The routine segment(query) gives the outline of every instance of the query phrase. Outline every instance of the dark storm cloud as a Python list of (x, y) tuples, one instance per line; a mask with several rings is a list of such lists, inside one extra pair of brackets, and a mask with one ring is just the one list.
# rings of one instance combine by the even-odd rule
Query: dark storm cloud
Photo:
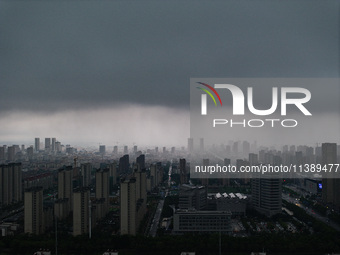
[(1, 111), (26, 109), (37, 110), (51, 110), (105, 107), (116, 104), (131, 103), (187, 108), (189, 104), (189, 77), (338, 77), (339, 65), (338, 33), (339, 27), (338, 15), (339, 5), (336, 1), (165, 1), (0, 1), (0, 82), (1, 86), (0, 103)]

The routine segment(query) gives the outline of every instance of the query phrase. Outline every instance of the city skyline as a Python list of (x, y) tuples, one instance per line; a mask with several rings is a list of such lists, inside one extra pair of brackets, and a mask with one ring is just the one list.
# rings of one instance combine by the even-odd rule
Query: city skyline
[(258, 1), (240, 0), (214, 1), (175, 0), (167, 1), (142, 0), (138, 1), (22, 1), (0, 0), (0, 254), (149, 254), (181, 255), (186, 254), (340, 254), (340, 25), (340, 0)]

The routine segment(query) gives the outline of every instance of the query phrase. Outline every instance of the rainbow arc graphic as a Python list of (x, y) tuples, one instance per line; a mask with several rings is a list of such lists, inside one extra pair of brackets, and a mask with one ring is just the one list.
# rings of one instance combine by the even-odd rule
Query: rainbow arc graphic
[(205, 83), (199, 82), (197, 82), (197, 83), (202, 85), (206, 87), (207, 89), (204, 88), (198, 87), (197, 88), (205, 92), (211, 97), (215, 104), (215, 106), (217, 106), (217, 102), (216, 102), (215, 98), (212, 93), (208, 90), (209, 88), (217, 97), (219, 101), (221, 106), (222, 106), (222, 102), (220, 97), (216, 90), (211, 86)]

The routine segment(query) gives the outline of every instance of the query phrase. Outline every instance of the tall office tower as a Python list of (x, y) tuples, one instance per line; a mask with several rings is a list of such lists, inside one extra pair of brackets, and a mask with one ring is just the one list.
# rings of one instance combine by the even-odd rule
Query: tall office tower
[(40, 138), (35, 138), (35, 151), (38, 152), (40, 151)]
[[(229, 186), (230, 184), (230, 178), (223, 178), (222, 181), (222, 185), (225, 186)], [(224, 166), (227, 166), (227, 168), (230, 164), (231, 166), (231, 160), (228, 158), (224, 158)]]
[(307, 147), (306, 150), (306, 163), (310, 163), (308, 164), (314, 163), (315, 165), (315, 159), (314, 148), (312, 147)]
[(25, 151), (25, 145), (22, 144), (21, 146), (21, 150), (22, 152)]
[[(201, 179), (201, 183), (202, 185), (207, 187), (209, 185), (209, 181), (208, 176), (204, 173), (200, 173), (200, 176), (202, 176)], [(208, 167), (210, 164), (210, 160), (208, 159), (203, 159), (203, 165), (204, 167)]]
[(232, 146), (228, 145), (226, 147), (226, 155), (230, 156), (231, 154), (231, 147)]
[(119, 159), (119, 172), (120, 174), (125, 173), (129, 173), (129, 155), (127, 154), (125, 155)]
[(234, 156), (238, 156), (239, 151), (238, 146), (239, 143), (238, 142), (234, 142), (232, 146), (232, 153)]
[(284, 145), (282, 149), (283, 152), (286, 153), (288, 152), (288, 145)]
[(243, 154), (244, 156), (248, 156), (250, 152), (250, 143), (246, 141), (243, 141), (242, 150), (243, 150)]
[(155, 153), (157, 154), (159, 151), (158, 147), (155, 147)]
[(228, 158), (224, 158), (224, 164), (225, 166), (229, 166), (231, 164), (231, 160)]
[(24, 232), (38, 235), (44, 233), (43, 218), (43, 188), (41, 187), (33, 187), (26, 190), (25, 189), (24, 202)]
[(146, 173), (145, 169), (141, 170), (137, 170), (136, 168), (133, 174), (133, 175), (136, 180), (136, 198), (138, 201), (140, 198), (145, 205), (147, 197), (146, 188)]
[(103, 155), (106, 153), (106, 149), (105, 145), (100, 145), (99, 148), (99, 153)]
[(16, 153), (20, 152), (20, 146), (18, 145), (13, 145), (14, 149), (14, 154), (18, 154)]
[(9, 175), (10, 171), (8, 165), (0, 165), (0, 205), (3, 206), (7, 205), (11, 203), (11, 198), (9, 180)]
[[(335, 209), (340, 209), (340, 193), (339, 195), (340, 179), (338, 178), (330, 178), (332, 174), (328, 174), (328, 178), (323, 177), (322, 182), (322, 197), (324, 201), (325, 202), (330, 205), (335, 207)], [(327, 166), (329, 170), (328, 164), (336, 164), (337, 162), (337, 144), (335, 143), (322, 143), (322, 166), (327, 165)]]
[(163, 150), (163, 154), (165, 154), (167, 152), (166, 147), (163, 147), (162, 152)]
[(259, 163), (266, 163), (266, 158), (265, 160), (266, 154), (267, 154), (265, 150), (260, 150), (258, 154), (259, 156)]
[(171, 154), (174, 154), (175, 152), (175, 147), (171, 147)]
[(97, 198), (99, 200), (104, 199), (104, 213), (105, 215), (108, 211), (109, 205), (109, 169), (100, 169), (96, 171), (96, 177), (95, 175), (96, 181), (96, 200)]
[(51, 148), (51, 138), (45, 138), (45, 151), (49, 152)]
[(188, 138), (188, 152), (193, 152), (194, 148), (194, 142), (193, 138)]
[(180, 184), (184, 184), (187, 183), (188, 179), (187, 181), (187, 172), (186, 159), (182, 158), (181, 160), (180, 158)]
[(136, 144), (133, 148), (133, 152), (134, 154), (137, 153), (137, 148)]
[(151, 183), (151, 187), (152, 189), (158, 185), (158, 179), (159, 179), (158, 175), (157, 166), (156, 164), (152, 164), (150, 167), (150, 171)]
[(252, 178), (252, 203), (254, 208), (259, 212), (269, 217), (282, 212), (282, 180), (278, 178), (264, 179), (266, 178)]
[(81, 164), (81, 181), (82, 187), (87, 187), (91, 185), (91, 180), (92, 164), (90, 163), (83, 163), (85, 164)]
[(11, 172), (12, 170), (13, 178), (12, 185), (13, 189), (13, 193), (12, 202), (15, 203), (19, 202), (23, 200), (22, 193), (22, 167), (21, 163), (11, 163), (13, 164), (9, 164), (10, 170)]
[(1, 146), (0, 149), (0, 161), (3, 160), (5, 160), (5, 151), (3, 146)]
[(294, 155), (296, 151), (296, 146), (295, 145), (291, 145), (289, 149), (289, 152)]
[(15, 159), (15, 150), (14, 146), (9, 146), (8, 149), (8, 155), (7, 160), (10, 161), (14, 161)]
[(55, 144), (56, 150), (56, 152), (61, 152), (62, 150), (61, 146), (61, 142), (57, 141)]
[(72, 195), (73, 187), (72, 183), (73, 173), (72, 166), (68, 166), (58, 170), (58, 199), (67, 200), (67, 205), (69, 209), (69, 211), (72, 207)]
[(110, 182), (110, 186), (116, 185), (117, 183), (117, 163), (115, 160), (113, 163), (109, 164), (109, 174)]
[(204, 150), (204, 138), (200, 138), (200, 151), (203, 152)]
[(33, 156), (34, 151), (33, 146), (31, 146), (27, 148), (27, 155), (29, 160), (30, 160), (34, 157)]
[(22, 176), (21, 163), (11, 163), (7, 165), (0, 165), (0, 205), (4, 205), (3, 206), (22, 201)]
[(140, 170), (145, 168), (145, 156), (146, 155), (142, 154), (141, 155), (137, 157), (136, 161), (138, 169), (140, 169)]
[(56, 138), (52, 138), (52, 142), (51, 151), (54, 152), (56, 151)]
[(89, 228), (90, 212), (91, 208), (89, 208), (90, 195), (90, 191), (89, 188), (79, 188), (74, 190), (73, 195), (73, 236), (81, 235), (89, 232)]
[(123, 181), (121, 184), (120, 193), (120, 201), (121, 205), (120, 208), (120, 219), (121, 235), (127, 234), (132, 235), (136, 235), (137, 231), (137, 209), (136, 186), (136, 180), (135, 178), (131, 178), (131, 179)]
[(128, 146), (124, 146), (124, 154), (128, 154)]
[(118, 146), (114, 146), (113, 152), (114, 154), (118, 154)]
[(252, 167), (253, 166), (258, 164), (258, 155), (254, 153), (249, 153), (249, 163)]

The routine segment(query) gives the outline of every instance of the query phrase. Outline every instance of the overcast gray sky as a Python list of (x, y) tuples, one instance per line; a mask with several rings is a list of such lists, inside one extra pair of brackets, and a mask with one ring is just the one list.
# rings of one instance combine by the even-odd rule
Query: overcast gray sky
[(185, 145), (189, 132), (189, 77), (339, 77), (339, 1), (161, 1), (0, 1), (0, 124), (0, 143), (33, 141), (34, 137), (56, 137), (64, 143), (75, 143), (98, 142), (109, 144), (120, 143), (134, 143), (156, 145)]

